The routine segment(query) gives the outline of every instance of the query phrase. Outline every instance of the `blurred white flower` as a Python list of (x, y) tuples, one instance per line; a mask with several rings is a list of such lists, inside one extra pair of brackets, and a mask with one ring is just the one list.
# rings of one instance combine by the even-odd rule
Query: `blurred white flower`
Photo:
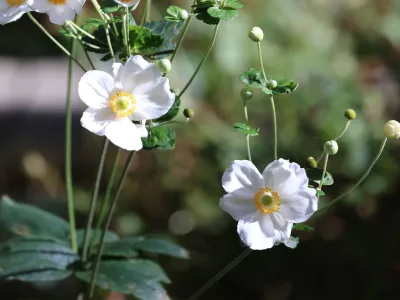
[(276, 244), (287, 242), (290, 237), (293, 223), (301, 223), (308, 219), (317, 209), (317, 198), (315, 194), (315, 190), (308, 187), (308, 178), (304, 169), (295, 163), (291, 163), (287, 160), (279, 159), (269, 164), (261, 175), (252, 162), (245, 160), (239, 160), (233, 161), (222, 177), (222, 185), (227, 193), (220, 201), (220, 207), (238, 221), (237, 230), (242, 241), (253, 250), (261, 250), (273, 247)]
[(52, 23), (60, 25), (63, 25), (66, 20), (71, 20), (76, 16), (74, 15), (80, 13), (85, 2), (85, 0), (26, 0), (32, 10), (42, 13), (45, 13), (49, 15), (49, 18)]
[(398, 139), (400, 136), (400, 124), (399, 122), (394, 120), (389, 120), (384, 126), (384, 135), (389, 139)]
[[(83, 114), (81, 121), (82, 126), (95, 134), (106, 137), (117, 146), (130, 151), (139, 150), (143, 147), (141, 137), (147, 137), (147, 131), (143, 121), (157, 118), (167, 113), (174, 102), (175, 96), (170, 90), (169, 80), (161, 75), (161, 73), (155, 65), (144, 60), (142, 56), (137, 55), (130, 58), (125, 65), (114, 63), (110, 72), (94, 70), (85, 73), (79, 83), (78, 93), (82, 101), (89, 107)], [(136, 124), (131, 121), (136, 121)]]
[(139, 4), (140, 0), (115, 0), (113, 1), (120, 5), (124, 7), (130, 7), (135, 6)]
[(22, 15), (30, 10), (25, 0), (0, 0), (0, 23), (1, 25), (18, 20)]

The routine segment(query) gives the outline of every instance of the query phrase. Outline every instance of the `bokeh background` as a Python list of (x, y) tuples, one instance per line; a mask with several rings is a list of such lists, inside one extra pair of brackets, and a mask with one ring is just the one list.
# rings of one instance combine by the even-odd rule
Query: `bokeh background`
[[(338, 135), (345, 123), (344, 112), (348, 107), (357, 110), (357, 118), (339, 144), (339, 153), (330, 159), (329, 170), (336, 183), (324, 190), (327, 194), (320, 202), (328, 202), (358, 180), (376, 153), (383, 138), (382, 126), (389, 119), (400, 119), (400, 2), (395, 0), (270, 0), (266, 1), (244, 0), (245, 6), (235, 20), (222, 23), (216, 45), (198, 76), (182, 100), (182, 107), (192, 107), (197, 114), (187, 125), (175, 126), (177, 133), (177, 145), (175, 151), (140, 151), (136, 157), (111, 229), (122, 235), (151, 234), (166, 235), (187, 248), (192, 256), (190, 260), (159, 258), (173, 282), (167, 288), (172, 299), (185, 299), (245, 249), (236, 234), (236, 222), (219, 208), (219, 199), (224, 193), (220, 183), (222, 174), (232, 159), (246, 159), (245, 137), (232, 131), (232, 123), (243, 119), (239, 74), (251, 67), (259, 67), (256, 45), (247, 38), (247, 31), (255, 25), (264, 29), (265, 37), (262, 43), (265, 68), (275, 78), (287, 78), (299, 82), (299, 88), (293, 94), (276, 98), (279, 129), (279, 156), (304, 165), (308, 156), (318, 156), (325, 141)], [(316, 231), (309, 233), (293, 233), (301, 238), (298, 248), (292, 251), (282, 245), (266, 251), (255, 251), (203, 295), (203, 299), (271, 300), (300, 299), (314, 300), (346, 299), (353, 300), (399, 299), (400, 269), (400, 231), (399, 142), (389, 142), (380, 160), (362, 186), (325, 214), (309, 223)], [(64, 114), (67, 68), (67, 59), (25, 16), (17, 22), (0, 27), (0, 192), (20, 201), (37, 205), (66, 218), (64, 174)], [(77, 67), (74, 72), (75, 91), (73, 96), (73, 173), (78, 225), (83, 228), (103, 140), (80, 127), (79, 119), (84, 108), (77, 95), (76, 86), (82, 73)], [(169, 76), (173, 88), (183, 88), (209, 45), (213, 28), (194, 19)], [(251, 139), (253, 161), (262, 170), (272, 159), (272, 134), (270, 105), (263, 94), (257, 92), (249, 104), (250, 123), (260, 128), (260, 135)], [(64, 282), (53, 286), (22, 286), (17, 283), (0, 283), (1, 299), (69, 299), (70, 284)], [(152, 19), (162, 19), (169, 4), (189, 9), (192, 1), (153, 0)], [(36, 15), (40, 22), (62, 42), (67, 43), (57, 33), (59, 28), (49, 22), (47, 15)], [(116, 149), (111, 148), (102, 185), (103, 194)], [(82, 18), (96, 15), (91, 4), (86, 3)], [(138, 18), (145, 4), (143, 0), (134, 14)], [(109, 299), (125, 299), (122, 295), (112, 294)], [(93, 57), (98, 67), (103, 67), (97, 57)], [(121, 168), (128, 153), (124, 153), (120, 163)], [(85, 62), (84, 54), (79, 52), (78, 57)]]

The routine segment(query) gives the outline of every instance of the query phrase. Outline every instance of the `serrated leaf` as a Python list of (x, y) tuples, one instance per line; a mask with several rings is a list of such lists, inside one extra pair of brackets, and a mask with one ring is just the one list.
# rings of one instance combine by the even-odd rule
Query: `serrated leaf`
[(233, 124), (234, 131), (237, 132), (243, 133), (250, 136), (257, 136), (259, 133), (259, 128), (253, 128), (249, 125), (245, 123), (237, 122)]
[(210, 16), (207, 10), (208, 10), (209, 6), (204, 7), (197, 6), (194, 10), (195, 17), (199, 20), (209, 25), (216, 25), (219, 23), (220, 19)]
[(101, 3), (101, 10), (106, 13), (112, 13), (116, 12), (121, 8), (117, 3), (112, 0), (102, 0)]
[(129, 32), (129, 45), (133, 53), (138, 54), (150, 54), (150, 53), (158, 50), (162, 46), (164, 39), (161, 35), (156, 34), (152, 34), (152, 32), (147, 28), (142, 26), (138, 26), (130, 25)]
[(298, 83), (292, 82), (294, 81), (283, 80), (279, 80), (277, 81), (277, 85), (273, 90), (273, 94), (276, 95), (282, 94), (285, 93), (290, 93), (294, 91), (298, 86)]
[(216, 18), (222, 20), (230, 20), (232, 19), (240, 13), (236, 10), (231, 8), (227, 8), (223, 7), (224, 8), (213, 7), (211, 7), (207, 9), (207, 12), (211, 17)]
[(32, 205), (19, 203), (6, 196), (3, 196), (0, 202), (0, 228), (5, 231), (17, 236), (23, 236), (38, 235), (54, 237), (58, 237), (61, 239), (67, 235), (69, 231), (69, 226), (66, 221), (57, 216)]
[(152, 128), (149, 132), (149, 136), (146, 138), (142, 138), (143, 146), (144, 149), (152, 149), (157, 148), (161, 150), (171, 150), (175, 148), (175, 144), (176, 136), (175, 131), (174, 131), (168, 127), (164, 126), (160, 126), (158, 127)]
[[(309, 179), (319, 185), (322, 177), (323, 171), (322, 169), (317, 168), (314, 168), (310, 169), (306, 169), (307, 177), (308, 175)], [(328, 172), (325, 172), (325, 176), (322, 182), (322, 185), (332, 185), (334, 182), (332, 175)]]
[(263, 93), (267, 94), (268, 95), (272, 95), (275, 93), (267, 87), (265, 86), (264, 85), (261, 89)]
[(167, 10), (167, 13), (171, 16), (166, 16), (165, 19), (173, 22), (177, 22), (181, 21), (179, 17), (179, 13), (181, 10), (181, 8), (177, 6), (169, 6)]
[[(169, 283), (170, 281), (162, 269), (159, 265), (149, 260), (137, 259), (131, 260), (116, 260), (102, 261), (100, 264), (98, 276), (96, 278), (96, 285), (105, 290), (120, 292), (120, 293), (132, 295), (139, 299), (144, 300), (152, 299), (153, 300), (163, 300), (168, 299), (166, 292), (159, 282)], [(83, 281), (89, 283), (91, 279), (92, 271), (81, 271), (74, 274)]]
[(301, 223), (297, 224), (294, 224), (293, 226), (293, 230), (303, 231), (308, 232), (314, 231), (315, 230), (311, 227), (305, 224)]
[(249, 70), (245, 72), (240, 75), (240, 79), (242, 83), (249, 87), (256, 88), (262, 88), (266, 86), (266, 82), (261, 71), (257, 69), (253, 68), (250, 68)]
[(241, 0), (226, 0), (224, 6), (224, 7), (228, 7), (236, 9), (239, 9), (245, 6), (241, 3)]
[(176, 98), (173, 105), (172, 106), (167, 113), (159, 118), (154, 120), (154, 123), (159, 123), (169, 121), (173, 119), (179, 112), (181, 102), (180, 98)]

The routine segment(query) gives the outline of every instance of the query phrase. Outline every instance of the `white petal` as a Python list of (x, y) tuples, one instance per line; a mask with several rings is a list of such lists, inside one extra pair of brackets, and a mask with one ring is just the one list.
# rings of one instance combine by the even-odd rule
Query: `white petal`
[(222, 209), (228, 213), (237, 221), (238, 221), (246, 216), (250, 214), (254, 214), (258, 211), (257, 210), (254, 204), (254, 200), (250, 199), (244, 199), (235, 197), (233, 194), (226, 194), (220, 200), (220, 205), (221, 209)]
[(270, 215), (273, 225), (274, 229), (275, 243), (282, 243), (286, 241), (286, 240), (290, 238), (291, 232), (294, 223), (288, 222), (278, 213), (274, 213)]
[(124, 7), (130, 7), (134, 6), (138, 4), (140, 0), (135, 0), (125, 1), (127, 0), (123, 1), (115, 0), (113, 1), (120, 5)]
[(291, 236), (288, 240), (284, 242), (284, 245), (287, 247), (291, 249), (295, 249), (298, 245), (299, 243), (299, 239), (300, 238)]
[(222, 179), (222, 185), (226, 192), (234, 195), (239, 198), (250, 200), (259, 189), (263, 187), (263, 179), (260, 173), (254, 165), (253, 163), (247, 160), (236, 160), (231, 163), (229, 168), (224, 172)]
[(113, 63), (112, 66), (112, 73), (115, 79), (115, 81), (119, 81), (120, 79), (121, 71), (123, 68), (123, 64), (121, 63)]
[(266, 186), (270, 187), (276, 191), (281, 196), (286, 195), (290, 195), (294, 193), (299, 189), (304, 188), (308, 186), (308, 178), (304, 169), (300, 167), (297, 163), (290, 163), (288, 160), (280, 159), (269, 164), (265, 169), (262, 175)]
[(71, 8), (78, 14), (82, 11), (82, 8), (85, 2), (85, 0), (67, 0), (66, 5), (67, 5)]
[(126, 150), (131, 151), (136, 151), (140, 150), (143, 146), (139, 132), (136, 126), (127, 118), (122, 119), (111, 123), (106, 127), (105, 133), (106, 137), (113, 143), (119, 147)]
[(21, 5), (23, 6), (16, 7), (12, 7), (6, 10), (2, 11), (0, 11), (0, 24), (2, 25), (18, 20), (22, 15), (31, 10), (25, 5)]
[(259, 218), (261, 217), (258, 212), (255, 214), (249, 215), (239, 221), (237, 227), (237, 231), (242, 241), (250, 248), (254, 250), (263, 250), (268, 248), (272, 248), (274, 245), (274, 238), (266, 236), (260, 226)]
[(85, 73), (82, 77), (79, 83), (78, 92), (81, 99), (86, 105), (92, 108), (102, 108), (108, 106), (108, 99), (113, 90), (114, 90), (115, 84), (113, 77), (109, 74), (105, 72), (101, 71), (93, 70)]
[(83, 114), (81, 121), (81, 125), (85, 128), (93, 133), (98, 134), (96, 135), (104, 136), (105, 132), (105, 128), (113, 121), (114, 121), (116, 116), (109, 107), (104, 107), (106, 108), (98, 109), (88, 108)]
[(75, 11), (73, 9), (66, 5), (58, 5), (56, 6), (51, 8), (47, 13), (49, 16), (50, 22), (54, 23), (55, 24), (62, 25), (64, 24), (66, 20), (71, 20), (73, 19), (75, 15)]
[(146, 127), (145, 124), (141, 123), (139, 124), (135, 124), (135, 126), (136, 126), (138, 130), (139, 136), (143, 138), (147, 138), (148, 136), (148, 132)]
[(48, 12), (52, 7), (52, 5), (47, 1), (49, 0), (30, 0), (28, 1), (27, 1), (32, 10), (43, 13)]
[(303, 188), (294, 194), (287, 196), (281, 197), (281, 204), (279, 212), (285, 220), (296, 223), (300, 223), (305, 221), (310, 218), (313, 213), (317, 210), (318, 206), (318, 200), (315, 193), (315, 190), (310, 188)]

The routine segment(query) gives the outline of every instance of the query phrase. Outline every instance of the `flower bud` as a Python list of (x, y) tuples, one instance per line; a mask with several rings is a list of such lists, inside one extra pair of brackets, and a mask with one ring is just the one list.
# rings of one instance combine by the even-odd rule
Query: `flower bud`
[(261, 28), (257, 27), (253, 27), (249, 33), (248, 32), (248, 37), (254, 42), (259, 42), (263, 40), (264, 34)]
[(162, 73), (166, 73), (170, 71), (171, 69), (171, 64), (170, 60), (166, 59), (162, 59), (158, 61), (157, 64), (158, 67)]
[(318, 164), (314, 157), (308, 157), (307, 160), (307, 165), (311, 168), (317, 168)]
[(356, 118), (356, 112), (352, 109), (347, 109), (344, 115), (348, 120), (352, 120)]
[(325, 153), (329, 155), (334, 155), (338, 152), (339, 148), (337, 142), (333, 140), (325, 142), (325, 143), (323, 147)]
[(183, 115), (187, 118), (192, 118), (194, 115), (194, 110), (190, 108), (185, 108), (183, 112)]
[(275, 80), (270, 80), (268, 83), (268, 87), (271, 89), (273, 89), (277, 87), (277, 81)]
[(394, 140), (399, 138), (400, 136), (400, 124), (399, 122), (394, 120), (389, 120), (384, 126), (384, 134), (386, 138)]
[(182, 9), (180, 11), (179, 9), (178, 16), (180, 20), (184, 20), (188, 19), (189, 15), (187, 11), (188, 10)]
[(242, 100), (246, 101), (251, 99), (253, 98), (253, 94), (252, 90), (246, 87), (242, 88), (242, 89), (240, 93)]

